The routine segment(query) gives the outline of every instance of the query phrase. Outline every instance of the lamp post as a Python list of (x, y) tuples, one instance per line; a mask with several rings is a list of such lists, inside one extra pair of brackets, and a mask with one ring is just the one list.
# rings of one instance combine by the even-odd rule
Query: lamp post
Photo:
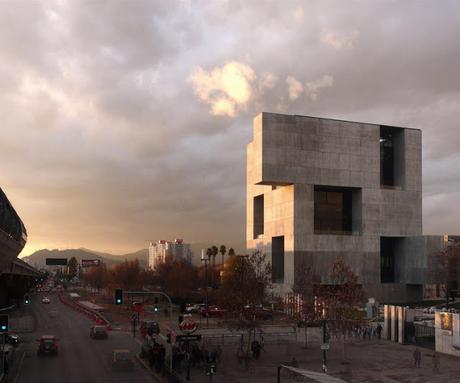
[(205, 284), (206, 282), (205, 291), (205, 306), (206, 312), (205, 310), (206, 316), (206, 326), (209, 327), (209, 321), (208, 302), (208, 283), (207, 270), (207, 266), (210, 261), (210, 257), (206, 258), (205, 258), (204, 254), (204, 250), (202, 248), (201, 258), (201, 262), (204, 262), (205, 268)]

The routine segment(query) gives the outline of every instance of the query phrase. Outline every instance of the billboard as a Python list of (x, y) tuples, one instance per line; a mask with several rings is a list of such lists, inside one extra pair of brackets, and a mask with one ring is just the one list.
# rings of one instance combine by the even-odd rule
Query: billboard
[(46, 258), (46, 265), (53, 266), (67, 266), (67, 258)]
[(98, 259), (82, 259), (81, 262), (81, 266), (84, 267), (99, 266), (100, 264), (100, 260)]
[(452, 331), (453, 327), (452, 322), (452, 314), (450, 313), (442, 313), (440, 314), (441, 324), (441, 329), (444, 330)]

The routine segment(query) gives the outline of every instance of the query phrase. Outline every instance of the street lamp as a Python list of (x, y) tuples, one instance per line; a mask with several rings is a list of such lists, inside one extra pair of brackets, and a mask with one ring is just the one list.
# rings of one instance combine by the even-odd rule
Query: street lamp
[(206, 324), (208, 328), (209, 326), (209, 320), (208, 301), (208, 283), (207, 270), (207, 266), (211, 259), (210, 260), (210, 256), (207, 258), (205, 258), (204, 253), (204, 249), (202, 249), (201, 258), (201, 262), (203, 263), (204, 261), (205, 269), (205, 284), (206, 282), (205, 291), (205, 304), (206, 312), (205, 310), (206, 316)]

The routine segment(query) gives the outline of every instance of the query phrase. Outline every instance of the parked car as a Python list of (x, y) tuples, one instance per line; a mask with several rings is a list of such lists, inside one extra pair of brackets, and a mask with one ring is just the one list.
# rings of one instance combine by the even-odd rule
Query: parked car
[(42, 300), (42, 303), (45, 304), (50, 304), (50, 299), (48, 297), (44, 297)]
[(185, 311), (188, 313), (198, 313), (199, 309), (199, 305), (197, 304), (186, 304)]
[(117, 370), (127, 370), (132, 371), (134, 368), (134, 364), (132, 358), (131, 352), (129, 350), (125, 349), (114, 349), (112, 352), (111, 361), (112, 367)]
[(106, 326), (100, 325), (95, 325), (91, 327), (90, 332), (90, 337), (93, 339), (107, 339), (108, 337), (108, 332)]
[(39, 356), (44, 355), (57, 355), (58, 353), (58, 339), (53, 335), (44, 335), (40, 338), (36, 340), (39, 342), (39, 343), (37, 351), (37, 355)]
[(242, 312), (243, 316), (248, 319), (253, 319), (255, 315), (255, 319), (260, 320), (269, 320), (273, 319), (273, 315), (272, 311), (264, 309), (259, 307), (253, 308), (245, 307)]
[(205, 317), (222, 317), (225, 315), (226, 311), (226, 310), (218, 308), (217, 306), (209, 306), (207, 310), (204, 307), (201, 311), (201, 315)]

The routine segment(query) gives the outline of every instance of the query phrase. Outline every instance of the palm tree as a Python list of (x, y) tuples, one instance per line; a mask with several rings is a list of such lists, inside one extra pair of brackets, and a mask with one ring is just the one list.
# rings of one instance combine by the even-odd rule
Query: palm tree
[(212, 250), (211, 248), (207, 248), (206, 253), (207, 256), (209, 260), (211, 260), (212, 254)]
[(235, 252), (233, 248), (230, 248), (228, 254), (230, 256), (235, 256)]
[(218, 246), (213, 245), (211, 248), (212, 256), (213, 258), (212, 263), (213, 269), (215, 266), (215, 259), (219, 251), (217, 247)]
[(225, 245), (221, 245), (219, 250), (222, 256), (222, 271), (224, 268), (224, 258), (226, 251), (226, 247)]

